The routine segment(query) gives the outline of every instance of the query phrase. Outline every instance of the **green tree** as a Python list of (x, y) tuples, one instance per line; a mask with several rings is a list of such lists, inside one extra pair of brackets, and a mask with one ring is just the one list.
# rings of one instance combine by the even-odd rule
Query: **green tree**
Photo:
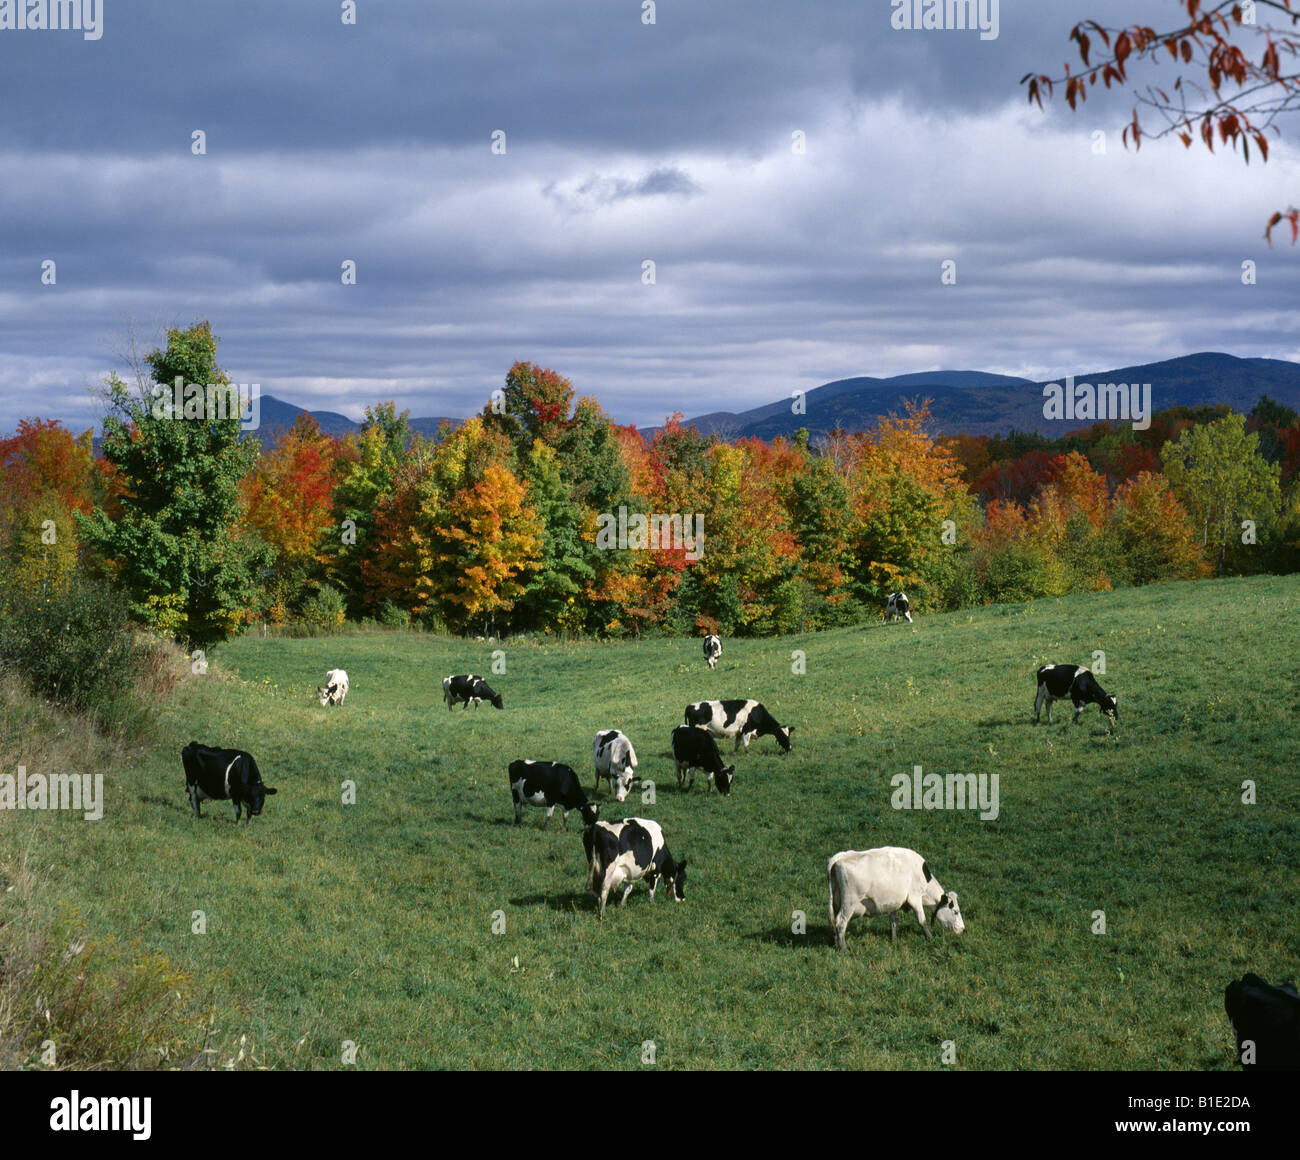
[(534, 442), (524, 475), (529, 502), (542, 520), (542, 542), (539, 566), (531, 575), (516, 608), (516, 622), (523, 628), (579, 628), (585, 618), (585, 610), (581, 602), (585, 586), (597, 574), (588, 556), (596, 550), (584, 535), (585, 521), (582, 508), (574, 502), (563, 478), (556, 452), (539, 439)]
[[(173, 413), (158, 394), (133, 397), (124, 382), (113, 374), (104, 386), (109, 413), (104, 422), (103, 454), (116, 470), (122, 489), (119, 517), (111, 520), (102, 507), (80, 520), (84, 538), (103, 551), (132, 602), (133, 614), (191, 644), (202, 645), (227, 638), (256, 597), (256, 572), (270, 561), (271, 551), (258, 537), (238, 531), (241, 515), (239, 484), (258, 454), (255, 442), (241, 439), (239, 412), (211, 407), (217, 392), (209, 392), (199, 401), (188, 390), (183, 413)], [(215, 361), (217, 342), (205, 320), (185, 330), (168, 329), (166, 350), (156, 349), (146, 359), (153, 381), (169, 393), (178, 378), (187, 387), (226, 387), (228, 380)]]
[(1167, 442), (1161, 450), (1164, 473), (1174, 492), (1199, 530), (1204, 551), (1217, 553), (1217, 570), (1222, 575), (1230, 543), (1241, 544), (1243, 518), (1266, 523), (1276, 512), (1280, 502), (1278, 465), (1269, 463), (1259, 454), (1257, 433), (1245, 433), (1245, 416), (1234, 412), (1217, 421), (1187, 429), (1176, 442)]
[[(375, 523), (385, 498), (393, 493), (412, 438), (406, 410), (398, 415), (392, 401), (366, 408), (361, 431), (356, 440), (346, 442), (339, 460), (339, 479), (334, 491), (334, 527), (323, 544), (328, 576), (345, 592), (350, 610), (355, 613), (370, 609), (376, 601), (365, 582), (362, 562), (373, 555)], [(417, 454), (424, 454), (423, 448), (415, 448)]]

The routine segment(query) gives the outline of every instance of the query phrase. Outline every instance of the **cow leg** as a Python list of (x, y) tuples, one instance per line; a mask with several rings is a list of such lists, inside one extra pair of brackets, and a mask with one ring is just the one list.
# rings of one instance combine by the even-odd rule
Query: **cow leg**
[(1080, 716), (1086, 704), (1076, 703), (1074, 705), (1074, 714), (1072, 723), (1078, 726)]
[(197, 787), (195, 784), (191, 784), (187, 787), (192, 807), (197, 817), (201, 818), (201, 814), (199, 806)]
[(625, 903), (629, 895), (635, 884), (635, 879), (629, 880), (623, 891), (622, 895), (619, 902), (619, 906), (622, 907)]
[(522, 822), (522, 803), (517, 797), (514, 803), (515, 815), (515, 824), (519, 826)]
[(649, 889), (649, 894), (650, 902), (653, 904), (655, 900), (655, 894), (658, 881), (658, 876), (648, 875), (646, 879)]
[(608, 896), (613, 886), (613, 881), (616, 869), (612, 864), (606, 867), (603, 875), (600, 889), (599, 906), (599, 916), (603, 918), (604, 913)]
[(566, 809), (562, 809), (562, 825), (565, 830), (567, 830), (567, 815), (569, 811)]
[[(1039, 684), (1034, 706), (1035, 718), (1035, 723), (1039, 723), (1042, 705), (1046, 695), (1046, 685)], [(1050, 711), (1050, 701), (1049, 703), (1049, 713)]]
[(846, 914), (836, 915), (832, 924), (832, 932), (836, 947), (841, 950), (846, 950), (845, 934), (848, 923), (848, 917)]
[(544, 825), (544, 829), (548, 827), (551, 816), (556, 806), (553, 805), (547, 808)]
[(890, 916), (890, 920), (891, 942), (896, 942), (897, 936), (898, 911), (893, 911)]
[(926, 920), (924, 905), (919, 903), (912, 906), (924, 934), (928, 941), (932, 938), (930, 927)]

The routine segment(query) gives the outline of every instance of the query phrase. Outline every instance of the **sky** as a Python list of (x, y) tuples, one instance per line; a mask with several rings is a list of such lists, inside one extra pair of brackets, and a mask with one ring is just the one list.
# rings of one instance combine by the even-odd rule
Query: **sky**
[[(1164, 138), (1125, 150), (1119, 137), (1134, 105), (1133, 89), (1094, 93), (1076, 114), (1058, 98), (1039, 111), (1018, 81), (1027, 71), (1061, 74), (1078, 19), (1173, 26), (1182, 6), (1173, 0), (999, 0), (997, 31), (894, 29), (891, 1), (659, 0), (650, 25), (642, 0), (357, 0), (354, 25), (336, 0), (98, 0), (98, 33), (5, 28), (0, 1), (0, 433), (24, 417), (58, 418), (79, 432), (103, 416), (97, 389), (109, 372), (130, 375), (124, 354), (162, 344), (166, 328), (210, 319), (227, 374), (284, 400), (361, 419), (366, 405), (391, 399), (414, 416), (466, 416), (482, 409), (516, 359), (555, 368), (620, 422), (653, 426), (670, 414), (749, 409), (842, 377), (967, 368), (1044, 379), (1207, 351), (1300, 360), (1300, 247), (1262, 239), (1269, 213), (1300, 202), (1300, 117), (1281, 123), (1266, 165)], [(1152, 77), (1171, 85), (1178, 68), (1165, 60)], [(1242, 285), (1244, 260), (1257, 262), (1256, 285)], [(955, 262), (956, 284), (942, 284), (942, 263)], [(343, 284), (343, 262), (355, 262), (355, 285)]]

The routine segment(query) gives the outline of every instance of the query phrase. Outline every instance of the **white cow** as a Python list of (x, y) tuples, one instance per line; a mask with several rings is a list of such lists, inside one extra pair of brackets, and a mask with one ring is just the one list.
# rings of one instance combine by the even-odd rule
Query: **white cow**
[(601, 778), (609, 780), (611, 792), (618, 803), (624, 801), (630, 789), (637, 763), (637, 758), (630, 739), (618, 729), (596, 732), (594, 746), (594, 760), (596, 776), (595, 786), (598, 791)]
[(704, 638), (703, 651), (708, 666), (711, 670), (715, 668), (718, 660), (722, 654), (722, 642), (717, 635), (710, 634)]
[(320, 705), (334, 704), (338, 705), (342, 704), (349, 690), (349, 680), (346, 671), (341, 669), (333, 669), (326, 673), (326, 687), (318, 687), (318, 696)]
[(838, 949), (845, 949), (845, 930), (853, 917), (889, 914), (891, 919), (891, 939), (896, 939), (898, 911), (905, 907), (912, 908), (927, 939), (932, 938), (925, 912), (932, 909), (941, 926), (959, 935), (965, 929), (956, 894), (945, 892), (920, 854), (907, 848), (883, 847), (862, 851), (841, 851), (828, 860), (828, 875), (831, 931)]

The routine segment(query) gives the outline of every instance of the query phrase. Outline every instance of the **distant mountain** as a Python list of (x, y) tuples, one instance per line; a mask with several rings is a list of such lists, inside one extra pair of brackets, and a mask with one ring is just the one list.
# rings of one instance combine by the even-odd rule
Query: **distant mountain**
[[(292, 427), (299, 414), (306, 413), (316, 420), (323, 433), (340, 438), (360, 432), (362, 425), (339, 413), (330, 411), (309, 411), (271, 395), (261, 395), (260, 425), (256, 433), (260, 439), (273, 439)], [(413, 431), (431, 438), (436, 437), (439, 426), (446, 421), (458, 426), (464, 420), (429, 417), (409, 419), (409, 423)]]
[[(884, 379), (864, 377), (833, 381), (806, 392), (803, 415), (793, 414), (791, 397), (738, 413), (714, 412), (687, 421), (703, 432), (728, 438), (790, 436), (801, 427), (818, 436), (840, 426), (850, 431), (867, 429), (888, 413), (903, 414), (905, 400), (930, 399), (934, 430), (940, 434), (1004, 434), (1012, 429), (1051, 435), (1091, 425), (1092, 419), (1068, 421), (1045, 418), (1042, 388), (1047, 381), (1064, 384), (1064, 378), (1038, 381), (974, 371), (938, 371), (907, 374)], [(1247, 413), (1263, 394), (1300, 411), (1300, 365), (1288, 361), (1237, 357), (1222, 353), (1199, 353), (1164, 361), (1097, 372), (1074, 373), (1075, 383), (1150, 383), (1152, 412), (1174, 407), (1225, 403)]]

